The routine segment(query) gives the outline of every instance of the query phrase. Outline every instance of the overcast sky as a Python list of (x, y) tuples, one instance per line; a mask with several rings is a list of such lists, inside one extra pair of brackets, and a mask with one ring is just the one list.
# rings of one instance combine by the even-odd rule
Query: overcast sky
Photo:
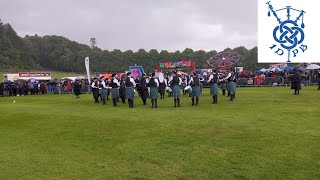
[(222, 50), (228, 47), (233, 48), (242, 45), (248, 48), (251, 48), (257, 45), (257, 0), (0, 0), (0, 17), (4, 23), (10, 23), (20, 36), (31, 35), (61, 35), (78, 42), (88, 44), (91, 37), (96, 37), (98, 47), (105, 49), (111, 50), (115, 49), (126, 50), (130, 49), (135, 51), (141, 48), (148, 50), (153, 49), (174, 51), (189, 48), (196, 50)]

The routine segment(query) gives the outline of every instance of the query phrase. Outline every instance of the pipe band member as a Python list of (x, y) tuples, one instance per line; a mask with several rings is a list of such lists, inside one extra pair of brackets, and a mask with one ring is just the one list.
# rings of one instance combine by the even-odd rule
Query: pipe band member
[(226, 78), (223, 78), (228, 81), (227, 87), (228, 87), (230, 95), (230, 101), (233, 101), (235, 97), (236, 85), (237, 84), (235, 84), (237, 80), (236, 81), (236, 76), (234, 70), (231, 68)]
[(150, 79), (148, 84), (150, 88), (150, 97), (152, 105), (152, 108), (157, 108), (158, 91), (159, 83), (158, 79), (155, 78), (155, 73), (152, 73), (152, 77)]
[(135, 81), (134, 80), (131, 76), (131, 72), (128, 72), (127, 75), (125, 82), (126, 92), (126, 99), (128, 99), (129, 108), (133, 108), (134, 93), (134, 89), (136, 85)]
[(218, 98), (218, 86), (219, 76), (215, 68), (214, 70), (213, 68), (212, 73), (209, 77), (208, 81), (206, 82), (210, 83), (210, 94), (212, 95), (213, 99), (213, 104), (217, 104)]
[(195, 105), (194, 100), (195, 100), (194, 97), (196, 97), (196, 105), (197, 107), (199, 100), (200, 95), (201, 97), (201, 91), (200, 82), (201, 78), (199, 73), (194, 73), (194, 76), (190, 78), (189, 83), (192, 87), (192, 96), (191, 98), (192, 102), (192, 106), (194, 106)]
[(172, 86), (172, 95), (174, 98), (174, 107), (177, 107), (177, 104), (179, 108), (180, 106), (180, 86), (182, 82), (181, 78), (178, 75), (176, 71), (174, 71), (174, 75), (170, 77), (169, 84), (173, 85)]
[(111, 89), (111, 93), (113, 104), (113, 106), (117, 106), (117, 102), (120, 96), (119, 95), (119, 90), (120, 84), (117, 78), (118, 78), (117, 74), (113, 73), (115, 74), (112, 74), (112, 77), (110, 85)]
[(147, 84), (146, 75), (147, 74), (143, 73), (139, 83), (140, 85), (141, 90), (140, 91), (140, 96), (142, 100), (144, 105), (146, 105), (146, 99), (148, 98), (149, 94)]
[(103, 105), (106, 105), (106, 103), (108, 92), (108, 88), (106, 84), (106, 80), (101, 80), (100, 87), (101, 87), (100, 96), (101, 94), (101, 99), (103, 103)]
[(99, 83), (97, 78), (96, 77), (92, 80), (94, 81), (91, 83), (92, 93), (93, 91), (93, 97), (95, 101), (95, 103), (99, 103), (99, 84), (101, 83)]

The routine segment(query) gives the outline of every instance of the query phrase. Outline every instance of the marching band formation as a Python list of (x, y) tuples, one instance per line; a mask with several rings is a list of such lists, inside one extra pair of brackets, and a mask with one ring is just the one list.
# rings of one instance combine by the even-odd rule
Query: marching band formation
[[(200, 73), (194, 73), (190, 75), (185, 74), (181, 75), (177, 74), (177, 72), (167, 73), (165, 77), (164, 73), (159, 73), (158, 78), (154, 72), (148, 76), (145, 74), (135, 79), (132, 77), (129, 71), (126, 76), (118, 77), (117, 74), (112, 74), (111, 79), (107, 79), (103, 80), (104, 76), (96, 77), (91, 84), (93, 96), (95, 103), (99, 103), (99, 97), (104, 106), (111, 95), (113, 106), (117, 106), (117, 104), (121, 98), (122, 103), (125, 103), (127, 98), (129, 108), (133, 108), (134, 104), (135, 92), (137, 91), (144, 105), (146, 105), (147, 98), (151, 100), (152, 108), (158, 108), (158, 99), (160, 93), (160, 99), (165, 99), (165, 92), (167, 92), (169, 97), (173, 97), (174, 101), (174, 107), (180, 107), (180, 95), (181, 88), (184, 96), (188, 94), (191, 99), (191, 105), (196, 107), (199, 103), (199, 99), (202, 94), (202, 84), (205, 80)], [(236, 86), (239, 74), (232, 69), (223, 73), (213, 69), (207, 81), (210, 85), (210, 94), (213, 99), (212, 103), (217, 105), (218, 101), (219, 87), (221, 88), (224, 97), (226, 89), (231, 101), (235, 100)]]

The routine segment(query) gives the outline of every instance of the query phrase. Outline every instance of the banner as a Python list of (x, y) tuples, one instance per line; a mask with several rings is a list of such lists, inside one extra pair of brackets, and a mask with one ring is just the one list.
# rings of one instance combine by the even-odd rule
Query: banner
[(45, 77), (50, 77), (51, 75), (51, 73), (49, 72), (20, 72), (18, 73), (19, 77), (28, 77), (32, 78)]
[(86, 57), (85, 60), (85, 65), (88, 78), (89, 84), (91, 84), (90, 78), (90, 74), (89, 63), (89, 57)]
[(188, 60), (183, 60), (179, 61), (175, 61), (161, 62), (159, 63), (160, 67), (161, 68), (172, 69), (177, 67), (178, 68), (187, 67), (191, 67), (192, 65), (192, 61)]
[(174, 61), (160, 62), (158, 66), (158, 72), (162, 71), (160, 70), (163, 69), (173, 69), (178, 68), (191, 67), (192, 71), (195, 71), (195, 62), (193, 62), (189, 60), (183, 60), (179, 61)]

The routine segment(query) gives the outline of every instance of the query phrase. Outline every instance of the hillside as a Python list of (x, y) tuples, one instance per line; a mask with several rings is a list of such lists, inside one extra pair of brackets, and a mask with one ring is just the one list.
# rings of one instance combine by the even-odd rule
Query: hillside
[[(101, 49), (97, 47), (92, 49), (87, 45), (78, 43), (61, 36), (43, 36), (43, 37), (36, 35), (30, 36), (28, 35), (23, 38), (19, 37), (9, 23), (5, 24), (0, 21), (0, 71), (4, 71), (8, 69), (11, 71), (38, 69), (38, 70), (49, 69), (53, 71), (76, 72), (85, 72), (84, 63), (84, 58), (89, 55), (90, 59), (90, 63), (91, 71), (96, 72), (104, 72), (108, 69), (110, 71), (121, 71), (123, 66), (126, 70), (128, 66), (136, 64), (153, 69), (157, 67), (158, 62), (172, 60), (191, 59), (197, 63), (197, 68), (208, 68), (206, 61), (209, 57), (217, 53), (215, 50), (207, 52), (202, 50), (197, 51), (187, 48), (183, 51), (169, 52), (165, 50), (158, 52), (157, 50), (153, 49), (148, 52), (142, 48), (136, 52), (129, 50), (123, 52), (117, 49), (110, 51)], [(248, 70), (252, 70), (258, 67), (265, 66), (257, 64), (257, 47), (249, 50), (242, 46), (234, 49), (227, 48), (223, 51), (236, 51), (241, 55), (241, 59), (239, 65)], [(214, 43), (212, 48), (214, 49)]]

